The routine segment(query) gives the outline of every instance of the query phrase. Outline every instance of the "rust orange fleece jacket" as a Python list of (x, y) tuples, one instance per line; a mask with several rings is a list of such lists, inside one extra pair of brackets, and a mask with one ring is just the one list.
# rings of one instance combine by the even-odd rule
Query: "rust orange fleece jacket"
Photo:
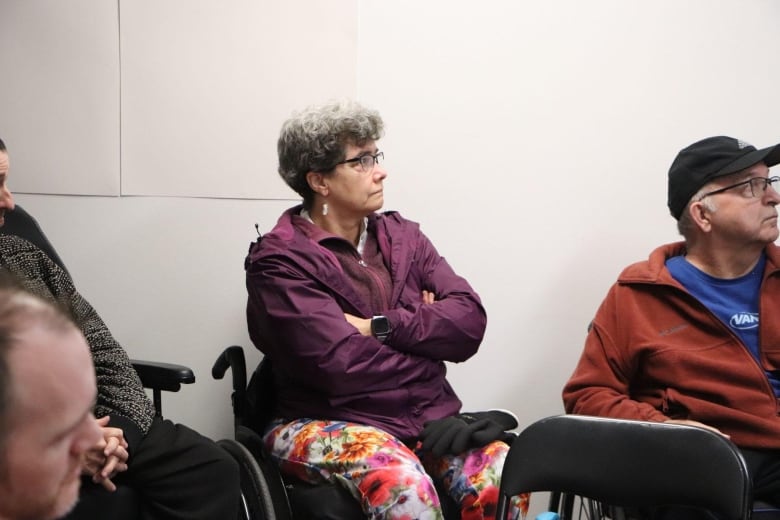
[(578, 364), (563, 391), (563, 402), (568, 413), (663, 422), (669, 418), (695, 420), (714, 427), (727, 434), (740, 447), (780, 449), (780, 408), (764, 370), (780, 370), (780, 249), (773, 244), (766, 247), (767, 260), (761, 288), (759, 336), (762, 368), (733, 332), (674, 279), (664, 265), (667, 258), (684, 253), (685, 243), (680, 242), (659, 247), (651, 253), (648, 260), (631, 265), (622, 272), (597, 311)]

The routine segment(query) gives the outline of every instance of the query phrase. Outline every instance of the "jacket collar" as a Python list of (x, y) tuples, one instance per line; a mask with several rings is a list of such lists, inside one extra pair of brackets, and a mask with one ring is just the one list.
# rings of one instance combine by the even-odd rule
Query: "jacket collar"
[[(621, 273), (618, 279), (618, 283), (665, 283), (679, 285), (665, 267), (665, 263), (669, 258), (684, 254), (686, 250), (685, 242), (681, 241), (660, 246), (650, 253), (648, 260), (636, 263), (629, 266)], [(769, 244), (765, 249), (767, 260), (764, 275), (764, 279), (780, 272), (780, 247), (774, 244)]]

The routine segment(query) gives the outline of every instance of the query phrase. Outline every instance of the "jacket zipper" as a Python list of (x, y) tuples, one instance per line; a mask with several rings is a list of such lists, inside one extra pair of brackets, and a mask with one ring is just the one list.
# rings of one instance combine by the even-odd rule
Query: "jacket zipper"
[(389, 305), (388, 297), (386, 289), (380, 278), (376, 273), (373, 268), (370, 267), (356, 251), (356, 255), (358, 256), (358, 262), (360, 266), (364, 267), (369, 274), (375, 282), (376, 285), (379, 289), (381, 295), (382, 301), (385, 305)]
[[(778, 397), (775, 395), (774, 390), (768, 379), (766, 372), (758, 361), (750, 352), (748, 348), (740, 338), (718, 317), (707, 307), (691, 294), (687, 291), (671, 284), (664, 284), (676, 290), (681, 291), (695, 302), (695, 304), (704, 309), (722, 328), (726, 330), (727, 334), (741, 346), (742, 353), (748, 356), (761, 373), (763, 383), (775, 406), (775, 415), (780, 414), (780, 409), (778, 403)], [(761, 344), (761, 330), (759, 321), (759, 332), (758, 337), (759, 349)], [(759, 306), (759, 317), (762, 311)]]

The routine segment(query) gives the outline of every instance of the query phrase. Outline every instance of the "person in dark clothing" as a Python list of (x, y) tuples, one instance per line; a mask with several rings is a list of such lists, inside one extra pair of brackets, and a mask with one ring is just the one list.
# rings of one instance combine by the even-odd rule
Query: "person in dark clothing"
[[(67, 519), (94, 518), (94, 504), (99, 502), (102, 518), (121, 518), (123, 512), (110, 509), (117, 503), (111, 495), (116, 485), (131, 486), (140, 500), (141, 515), (145, 519), (217, 520), (237, 518), (240, 499), (240, 491), (238, 467), (231, 457), (214, 442), (187, 427), (155, 416), (153, 407), (125, 351), (113, 337), (105, 324), (93, 308), (77, 291), (69, 275), (36, 246), (16, 236), (0, 234), (0, 268), (15, 274), (32, 293), (47, 300), (59, 302), (71, 313), (88, 342), (96, 372), (98, 393), (93, 413), (103, 433), (103, 439), (89, 451), (82, 468), (85, 476), (80, 495), (82, 499)], [(14, 210), (13, 197), (8, 188), (9, 157), (4, 143), (0, 139), (0, 225), (4, 220), (4, 214)]]

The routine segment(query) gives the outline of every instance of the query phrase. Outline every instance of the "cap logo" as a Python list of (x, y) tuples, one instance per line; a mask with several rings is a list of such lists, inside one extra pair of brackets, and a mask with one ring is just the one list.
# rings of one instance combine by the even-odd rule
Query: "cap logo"
[(747, 147), (751, 147), (752, 145), (746, 142), (741, 140), (737, 140), (737, 144), (739, 149), (743, 149)]

